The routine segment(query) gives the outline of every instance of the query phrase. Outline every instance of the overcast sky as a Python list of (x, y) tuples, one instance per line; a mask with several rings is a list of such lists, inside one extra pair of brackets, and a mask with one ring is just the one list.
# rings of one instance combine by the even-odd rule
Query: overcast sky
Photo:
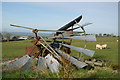
[(83, 24), (87, 22), (91, 22), (94, 23), (85, 27), (87, 33), (110, 33), (117, 34), (118, 32), (118, 3), (116, 2), (33, 2), (3, 2), (2, 5), (2, 24), (3, 31), (8, 32), (30, 32), (30, 30), (27, 30), (19, 28), (11, 27), (10, 24), (14, 24), (31, 27), (33, 28), (51, 30), (56, 30), (69, 22), (74, 19), (81, 15), (83, 16), (82, 20), (78, 23), (81, 24)]

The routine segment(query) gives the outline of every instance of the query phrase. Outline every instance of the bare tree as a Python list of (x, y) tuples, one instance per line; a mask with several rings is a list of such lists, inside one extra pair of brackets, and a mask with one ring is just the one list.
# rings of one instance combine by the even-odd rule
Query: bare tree
[(5, 36), (8, 42), (10, 40), (11, 34), (10, 33), (6, 33)]
[(12, 40), (17, 41), (19, 36), (14, 36), (12, 39)]
[(99, 37), (102, 37), (102, 33), (99, 33)]
[(3, 39), (3, 36), (0, 32), (0, 43)]

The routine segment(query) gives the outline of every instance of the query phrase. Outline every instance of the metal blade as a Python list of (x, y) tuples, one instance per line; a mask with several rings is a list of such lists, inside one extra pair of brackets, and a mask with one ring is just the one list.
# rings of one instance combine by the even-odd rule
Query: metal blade
[(47, 68), (46, 59), (43, 57), (39, 57), (37, 66), (37, 70), (43, 71), (47, 70)]
[(46, 61), (46, 62), (49, 68), (52, 72), (59, 72), (59, 70), (60, 66), (61, 66), (59, 62), (49, 54), (45, 57)]
[(85, 54), (92, 57), (94, 55), (94, 51), (92, 50), (82, 48), (73, 46), (68, 45), (64, 44), (61, 45), (68, 47), (77, 51)]
[(31, 57), (24, 66), (21, 67), (21, 70), (23, 71), (27, 70), (30, 70), (30, 68), (32, 64), (32, 58), (34, 57)]
[[(57, 30), (60, 31), (66, 30), (71, 27), (75, 25), (74, 24), (78, 23), (82, 18), (82, 16), (79, 16), (79, 17), (70, 22)], [(56, 32), (56, 35), (62, 34), (60, 32)]]
[(81, 40), (92, 41), (96, 41), (96, 39), (95, 35), (88, 35), (84, 36), (78, 36), (66, 37), (64, 38), (76, 39)]
[(71, 63), (79, 68), (83, 68), (83, 67), (87, 66), (87, 64), (83, 62), (79, 61), (73, 57), (60, 51), (61, 50), (56, 50), (62, 57), (71, 62)]
[(13, 68), (12, 69), (16, 68), (20, 68), (31, 58), (27, 55), (24, 56), (20, 58), (15, 61), (5, 65), (8, 67), (8, 69), (9, 69)]
[(79, 17), (70, 22), (59, 29), (57, 30), (66, 30), (70, 27), (79, 22), (82, 18), (82, 16), (79, 16)]
[(33, 56), (31, 57), (30, 58), (26, 63), (26, 64), (21, 67), (21, 70), (24, 71), (30, 70), (36, 67), (37, 59), (38, 58), (33, 58)]
[(17, 60), (18, 59), (12, 59), (14, 60), (10, 60), (0, 63), (3, 65), (5, 65), (13, 62)]

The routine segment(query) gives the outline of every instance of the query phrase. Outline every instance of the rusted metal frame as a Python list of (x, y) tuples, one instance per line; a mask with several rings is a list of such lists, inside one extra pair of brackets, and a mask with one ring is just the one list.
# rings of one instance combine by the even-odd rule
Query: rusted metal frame
[[(48, 51), (52, 53), (46, 46), (41, 43), (40, 44), (44, 47), (44, 51), (41, 51), (42, 52), (39, 51), (36, 55), (35, 57), (38, 57), (40, 54), (41, 53), (43, 57), (43, 52), (45, 52), (46, 48), (47, 48)], [(34, 32), (32, 33), (35, 33), (36, 39), (37, 40), (35, 44), (36, 45), (40, 38), (39, 38), (37, 34), (38, 30), (37, 29), (32, 31)], [(42, 50), (43, 50), (43, 49), (42, 48)]]
[(44, 39), (41, 35), (39, 35), (40, 37), (45, 43), (51, 50), (52, 52), (53, 50), (53, 53), (57, 56), (59, 56), (55, 51)]
[(35, 45), (34, 48), (31, 50), (30, 55), (32, 53), (35, 48)]
[(46, 49), (47, 48), (44, 48), (44, 50), (42, 52), (42, 58), (44, 53)]
[[(52, 47), (50, 47), (50, 45), (44, 39), (41, 35), (39, 35), (41, 39), (43, 40), (48, 47), (47, 47), (45, 45), (41, 43), (42, 46), (44, 46), (54, 56), (54, 58), (56, 58), (59, 62), (62, 62), (62, 60), (61, 57), (53, 49)], [(49, 47), (49, 48), (48, 47)], [(49, 49), (50, 48), (50, 49)]]
[[(70, 45), (72, 43), (72, 39), (70, 39)], [(72, 30), (71, 30), (73, 34), (73, 25), (72, 27)]]
[(59, 47), (60, 50), (62, 46), (62, 45), (64, 42), (64, 37), (63, 33), (61, 34), (63, 38), (62, 37), (62, 42)]
[(53, 53), (49, 48), (48, 50), (48, 46), (47, 48), (44, 44), (41, 43), (41, 45), (47, 49), (52, 55)]
[(93, 66), (97, 65), (98, 66), (102, 66), (103, 64), (104, 63), (100, 63), (93, 61), (85, 61), (85, 63), (87, 63)]
[[(36, 29), (31, 32), (35, 33), (36, 40), (37, 40), (35, 44), (34, 45), (38, 46), (36, 44), (38, 43), (39, 39), (37, 34), (38, 30)], [(40, 50), (34, 57), (34, 58), (39, 56), (40, 54)], [(34, 48), (35, 48), (35, 47), (34, 46)]]
[[(48, 46), (47, 48), (44, 44), (41, 43), (42, 46), (45, 47), (50, 53), (55, 56), (56, 54), (57, 58), (59, 57), (59, 61), (61, 61), (61, 59), (58, 54), (53, 50), (53, 48), (49, 46), (49, 44), (47, 44), (47, 43), (41, 35), (39, 35), (41, 39), (42, 39), (47, 46)], [(37, 33), (38, 31), (37, 30), (33, 32), (34, 32), (37, 40), (37, 41), (40, 41), (38, 39)], [(53, 54), (54, 51), (55, 55)], [(48, 47), (50, 47), (48, 48)], [(49, 49), (49, 48), (51, 48)], [(50, 50), (50, 49), (52, 49)]]
[(53, 52), (49, 49), (48, 50), (48, 46), (47, 48), (44, 44), (41, 43), (41, 45), (47, 49), (53, 56), (54, 58), (58, 60), (58, 62), (62, 63), (62, 60), (60, 56), (55, 56)]

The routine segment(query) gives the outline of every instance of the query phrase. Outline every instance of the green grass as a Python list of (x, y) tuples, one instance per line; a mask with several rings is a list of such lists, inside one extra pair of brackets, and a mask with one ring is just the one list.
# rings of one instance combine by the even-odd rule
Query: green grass
[[(118, 64), (118, 43), (116, 42), (117, 38), (115, 37), (98, 37), (96, 42), (94, 42), (90, 41), (86, 43), (87, 45), (87, 47), (85, 48), (90, 49), (95, 51), (94, 57), (93, 55), (92, 59), (93, 58), (99, 59), (106, 60), (108, 64)], [(79, 47), (80, 46), (84, 48), (84, 46), (85, 42), (83, 41), (78, 40), (74, 40), (72, 45), (74, 45)], [(108, 46), (107, 47), (109, 48), (101, 50), (97, 49), (96, 49), (95, 45), (97, 44), (107, 44)], [(78, 57), (79, 56), (78, 52), (73, 50), (71, 51), (73, 51), (72, 54), (74, 56)], [(88, 56), (87, 56), (83, 54), (85, 58), (92, 58)]]
[(15, 58), (16, 57), (25, 55), (25, 48), (29, 46), (34, 45), (29, 41), (31, 40), (26, 40), (22, 41), (18, 41), (4, 42), (2, 44), (2, 56), (3, 60)]
[[(118, 69), (119, 65), (118, 67), (118, 43), (116, 42), (117, 38), (118, 37), (97, 37), (97, 41), (95, 42), (89, 41), (91, 42), (87, 42), (87, 49), (90, 49), (95, 51), (95, 53), (93, 57), (90, 57), (83, 54), (83, 57), (86, 58), (94, 58), (99, 59), (106, 60), (106, 66), (104, 67), (97, 67), (93, 70), (76, 69), (72, 67), (71, 68), (68, 64), (68, 66), (65, 66), (66, 70), (61, 70), (60, 73), (57, 74), (49, 72), (45, 74), (43, 73), (38, 73), (33, 71), (27, 72), (14, 71), (10, 72), (3, 72), (3, 76), (1, 77), (6, 78), (69, 78), (67, 77), (74, 78), (114, 78), (118, 77), (118, 72), (117, 70), (113, 70), (112, 67), (116, 67)], [(25, 55), (25, 48), (34, 44), (30, 43), (30, 40), (26, 40), (24, 41), (20, 41), (4, 42), (2, 45), (2, 56), (3, 60), (11, 59), (19, 56)], [(85, 42), (83, 41), (77, 40), (73, 40), (72, 45), (80, 47), (84, 47)], [(103, 50), (96, 50), (95, 47), (96, 44), (107, 44), (108, 46), (108, 48)], [(76, 51), (72, 50), (72, 51), (71, 55), (74, 56), (79, 57), (79, 53)]]

